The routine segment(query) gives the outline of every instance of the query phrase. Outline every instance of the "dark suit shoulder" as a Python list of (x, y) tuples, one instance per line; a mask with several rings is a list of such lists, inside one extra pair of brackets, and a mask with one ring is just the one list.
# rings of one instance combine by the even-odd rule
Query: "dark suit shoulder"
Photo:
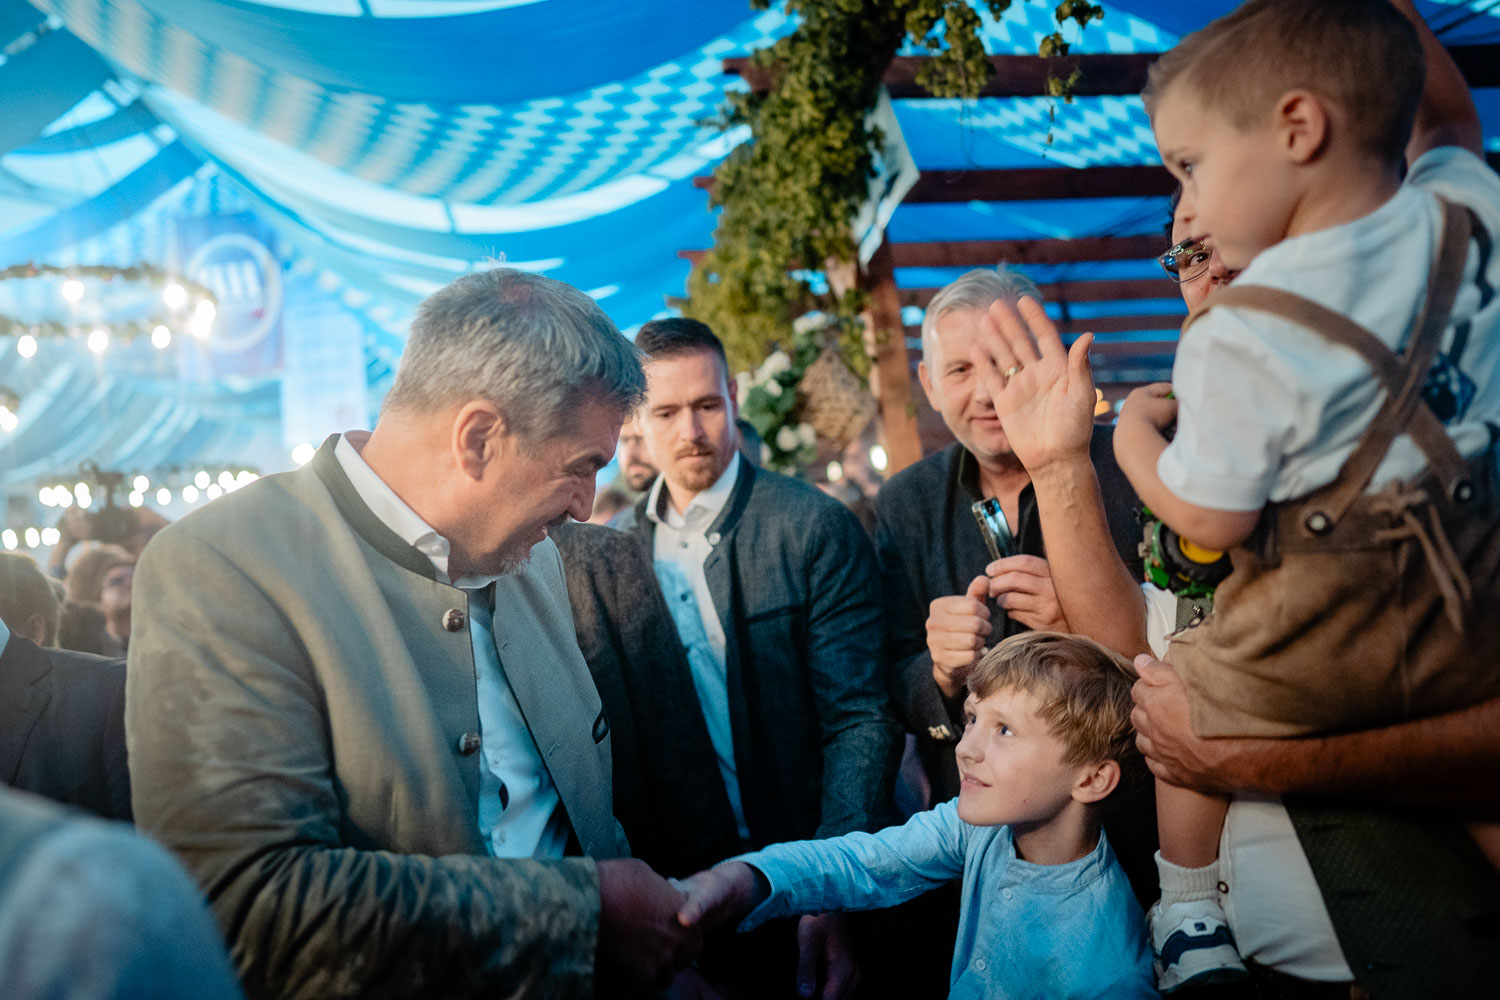
[(549, 529), (549, 533), (566, 565), (571, 561), (582, 559), (631, 559), (637, 557), (644, 551), (640, 541), (634, 534), (596, 524), (571, 522)]
[(805, 481), (763, 469), (756, 468), (744, 516), (782, 523), (802, 531), (812, 527), (848, 529), (864, 536), (864, 530), (856, 516), (845, 504)]

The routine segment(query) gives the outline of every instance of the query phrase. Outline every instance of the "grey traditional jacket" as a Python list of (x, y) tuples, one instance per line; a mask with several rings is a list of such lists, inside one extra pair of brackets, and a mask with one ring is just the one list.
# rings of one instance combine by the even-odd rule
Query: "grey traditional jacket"
[[(152, 540), (137, 569), (125, 726), (137, 823), (176, 852), (207, 891), (251, 997), (572, 997), (591, 991), (598, 919), (597, 877), (592, 861), (488, 858), (477, 824), (479, 718), (465, 593), (437, 581), (430, 561), (387, 529), (362, 503), (334, 457), (332, 438), (305, 469), (262, 480), (190, 515)], [(494, 625), (501, 662), (585, 854), (612, 858), (628, 850), (610, 808), (610, 744), (597, 693), (576, 644), (558, 555), (548, 541), (535, 548), (529, 567), (496, 583)]]
[[(889, 710), (882, 655), (884, 635), (878, 604), (876, 564), (869, 539), (853, 515), (841, 504), (807, 484), (743, 462), (728, 502), (707, 533), (713, 549), (703, 568), (726, 638), (726, 668), (736, 765), (751, 846), (879, 828), (894, 820), (889, 798), (900, 748), (897, 726)], [(633, 530), (653, 552), (655, 524), (646, 514), (647, 497), (638, 503)]]

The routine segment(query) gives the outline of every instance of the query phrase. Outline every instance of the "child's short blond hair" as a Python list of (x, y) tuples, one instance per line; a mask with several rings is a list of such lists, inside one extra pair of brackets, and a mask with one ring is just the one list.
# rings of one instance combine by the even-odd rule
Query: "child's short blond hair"
[(1175, 87), (1197, 98), (1205, 109), (1226, 113), (1236, 128), (1246, 129), (1265, 121), (1280, 96), (1295, 88), (1311, 91), (1342, 109), (1355, 144), (1390, 165), (1402, 162), (1425, 78), (1425, 65), (1420, 41), (1412, 24), (1386, 0), (1249, 0), (1230, 14), (1189, 35), (1151, 66), (1142, 99), (1152, 117), (1162, 96)]
[(1081, 765), (1113, 760), (1121, 764), (1123, 772), (1140, 768), (1141, 763), (1130, 718), (1132, 707), (1131, 689), (1136, 672), (1125, 658), (1095, 642), (1080, 636), (1038, 631), (1008, 637), (982, 657), (970, 671), (967, 681), (970, 692), (979, 700), (1002, 688), (1015, 688), (1025, 691), (1038, 701), (1038, 713), (1065, 744), (1064, 764)]

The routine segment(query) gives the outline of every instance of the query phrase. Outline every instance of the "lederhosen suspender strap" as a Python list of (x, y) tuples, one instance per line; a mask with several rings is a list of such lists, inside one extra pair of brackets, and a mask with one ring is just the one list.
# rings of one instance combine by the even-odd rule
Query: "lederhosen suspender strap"
[(1331, 526), (1343, 516), (1357, 497), (1365, 491), (1394, 439), (1404, 431), (1410, 434), (1430, 462), (1432, 472), (1456, 500), (1468, 489), (1468, 466), (1437, 419), (1419, 395), (1445, 329), (1462, 279), (1468, 244), (1474, 225), (1473, 215), (1463, 207), (1441, 198), (1444, 215), (1424, 305), (1400, 358), (1371, 332), (1343, 315), (1293, 293), (1258, 285), (1221, 288), (1187, 318), (1182, 329), (1184, 337), (1190, 326), (1216, 305), (1245, 308), (1277, 315), (1358, 353), (1386, 387), (1387, 399), (1326, 493), (1320, 510)]

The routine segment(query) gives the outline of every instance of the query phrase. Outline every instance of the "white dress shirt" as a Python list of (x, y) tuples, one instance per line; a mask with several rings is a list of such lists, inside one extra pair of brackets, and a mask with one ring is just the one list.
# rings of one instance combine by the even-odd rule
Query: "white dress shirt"
[(496, 576), (448, 577), (449, 542), (423, 520), (368, 466), (346, 434), (335, 445), (335, 456), (363, 502), (381, 522), (431, 560), (439, 581), (464, 590), (468, 598), (468, 620), (473, 652), (481, 733), (481, 758), (478, 812), (480, 833), (493, 857), (563, 857), (569, 834), (569, 824), (558, 793), (533, 740), (499, 658), (495, 628), (504, 626), (494, 622), (493, 587)]
[(10, 636), (10, 632), (4, 622), (0, 620), (0, 655), (3, 655), (4, 651), (8, 644)]
[(655, 572), (688, 658), (691, 674), (740, 836), (749, 839), (737, 776), (727, 691), (726, 638), (704, 573), (704, 563), (720, 538), (708, 532), (729, 499), (736, 483), (741, 459), (737, 452), (723, 474), (710, 488), (697, 494), (679, 514), (664, 491), (664, 477), (659, 477), (652, 488), (646, 508), (648, 517), (656, 524), (653, 555)]

